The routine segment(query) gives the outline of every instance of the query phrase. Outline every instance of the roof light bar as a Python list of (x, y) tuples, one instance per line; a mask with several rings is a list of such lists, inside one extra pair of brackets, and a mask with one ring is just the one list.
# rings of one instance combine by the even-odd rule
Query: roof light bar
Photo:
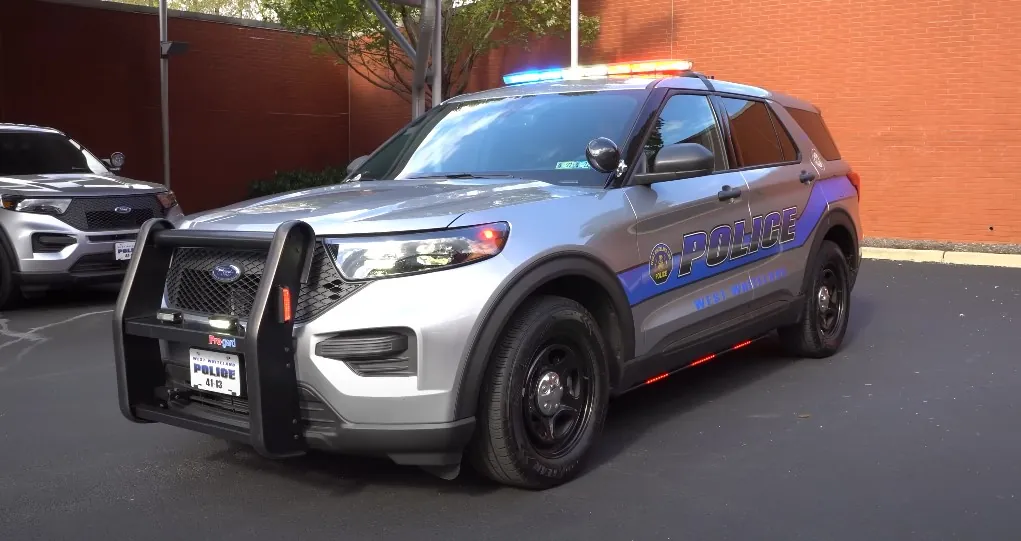
[(690, 71), (694, 68), (692, 62), (683, 60), (651, 60), (653, 61), (628, 62), (605, 64), (567, 68), (558, 68), (522, 71), (504, 75), (503, 80), (506, 85), (513, 85), (545, 81), (576, 80), (587, 78), (614, 77), (641, 77), (667, 75)]

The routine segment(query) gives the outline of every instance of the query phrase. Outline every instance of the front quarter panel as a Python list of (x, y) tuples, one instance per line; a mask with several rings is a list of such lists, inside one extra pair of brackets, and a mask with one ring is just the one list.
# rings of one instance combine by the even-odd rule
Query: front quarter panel
[(462, 417), (474, 412), (478, 388), (490, 351), (503, 325), (529, 293), (548, 281), (566, 275), (574, 274), (592, 279), (605, 288), (618, 311), (623, 334), (621, 348), (622, 362), (634, 355), (636, 333), (626, 294), (617, 274), (641, 262), (635, 234), (636, 215), (623, 190), (596, 190), (584, 195), (521, 206), (470, 213), (454, 221), (452, 227), (503, 221), (510, 223), (511, 232), (506, 248), (498, 259), (502, 265), (492, 276), (495, 288), (476, 318), (471, 334), (459, 358), (463, 359), (457, 379), (460, 391), (457, 397), (457, 416)]
[[(474, 414), (474, 407), (459, 415), (458, 403), (474, 405), (479, 370), (473, 370), (468, 381), (466, 363), (487, 317), (497, 305), (506, 306), (504, 292), (539, 262), (565, 258), (565, 254), (581, 254), (605, 267), (610, 285), (621, 287), (612, 273), (633, 265), (637, 252), (633, 231), (634, 213), (621, 190), (574, 190), (572, 195), (538, 202), (494, 208), (462, 216), (450, 226), (455, 227), (502, 221), (509, 223), (511, 232), (505, 249), (497, 257), (462, 267), (371, 282), (336, 308), (298, 329), (298, 378), (316, 388), (348, 421), (370, 423), (429, 423), (446, 422)], [(337, 332), (397, 327), (413, 331), (416, 339), (417, 373), (412, 376), (377, 378), (358, 377), (342, 363), (315, 355), (315, 344)]]

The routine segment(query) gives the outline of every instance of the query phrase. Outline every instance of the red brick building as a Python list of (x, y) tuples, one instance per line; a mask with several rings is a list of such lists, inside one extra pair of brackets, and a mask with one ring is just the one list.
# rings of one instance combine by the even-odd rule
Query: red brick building
[[(271, 176), (275, 170), (345, 165), (348, 159), (349, 110), (348, 75), (327, 57), (312, 54), (312, 38), (248, 23), (244, 26), (221, 18), (174, 14), (168, 25), (169, 38), (190, 44), (187, 53), (170, 59), (169, 86), (171, 185), (188, 212), (230, 204), (246, 197), (250, 181)], [(158, 18), (154, 9), (88, 0), (0, 0), (0, 122), (20, 122), (50, 125), (66, 131), (102, 157), (119, 150), (127, 155), (123, 175), (162, 183)]]
[[(948, 0), (829, 2), (814, 0), (699, 1), (687, 0), (581, 0), (581, 11), (603, 18), (599, 42), (581, 51), (582, 63), (668, 58), (690, 59), (698, 69), (721, 78), (765, 86), (808, 99), (821, 107), (843, 153), (863, 178), (864, 231), (868, 237), (1021, 244), (1021, 152), (1021, 109), (1017, 109), (1021, 71), (1015, 52), (1021, 48), (1021, 4), (1008, 0)], [(239, 197), (248, 181), (281, 168), (321, 166), (365, 153), (408, 120), (409, 105), (333, 65), (328, 58), (312, 56), (310, 38), (273, 30), (191, 19), (171, 19), (170, 39), (191, 42), (189, 53), (171, 60), (172, 173), (176, 188), (191, 209), (208, 208)], [(151, 10), (145, 14), (44, 3), (40, 0), (0, 0), (0, 120), (30, 120), (69, 127), (102, 153), (123, 149), (130, 158), (125, 173), (160, 180), (157, 29)], [(528, 53), (502, 50), (477, 64), (474, 87), (497, 85), (501, 74), (538, 65), (566, 64), (570, 55), (566, 41), (547, 40)], [(24, 17), (13, 25), (12, 14)]]

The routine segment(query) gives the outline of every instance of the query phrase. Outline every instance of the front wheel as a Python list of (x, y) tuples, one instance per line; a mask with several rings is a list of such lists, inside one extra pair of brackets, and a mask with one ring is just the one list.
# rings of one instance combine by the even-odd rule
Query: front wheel
[(839, 348), (847, 329), (850, 309), (851, 273), (846, 257), (837, 244), (827, 240), (823, 242), (819, 250), (806, 270), (810, 276), (802, 315), (798, 324), (778, 329), (779, 335), (784, 346), (792, 353), (799, 356), (813, 358), (822, 358), (832, 356)]
[(517, 313), (504, 331), (492, 355), (480, 397), (477, 434), (469, 450), (469, 458), (479, 472), (497, 482), (529, 489), (545, 489), (562, 484), (577, 476), (604, 423), (609, 393), (608, 363), (609, 353), (597, 323), (585, 308), (573, 300), (552, 296), (543, 296), (529, 300)]
[(14, 271), (12, 263), (7, 257), (5, 252), (0, 245), (0, 311), (8, 309), (15, 308), (22, 299), (20, 287), (14, 278)]

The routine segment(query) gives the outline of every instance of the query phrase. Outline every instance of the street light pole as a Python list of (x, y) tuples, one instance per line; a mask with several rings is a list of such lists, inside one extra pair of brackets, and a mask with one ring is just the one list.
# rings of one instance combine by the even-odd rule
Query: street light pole
[(168, 84), (168, 55), (165, 49), (168, 41), (168, 29), (167, 0), (159, 0), (159, 33), (161, 57), (160, 62), (160, 88), (161, 110), (162, 144), (163, 178), (165, 186), (169, 189), (170, 183), (169, 123)]
[(442, 54), (442, 41), (443, 15), (442, 11), (443, 5), (443, 0), (435, 0), (437, 6), (436, 13), (436, 20), (433, 56), (432, 61), (433, 70), (432, 91), (432, 103), (433, 107), (440, 105), (442, 101), (442, 75), (443, 71)]

